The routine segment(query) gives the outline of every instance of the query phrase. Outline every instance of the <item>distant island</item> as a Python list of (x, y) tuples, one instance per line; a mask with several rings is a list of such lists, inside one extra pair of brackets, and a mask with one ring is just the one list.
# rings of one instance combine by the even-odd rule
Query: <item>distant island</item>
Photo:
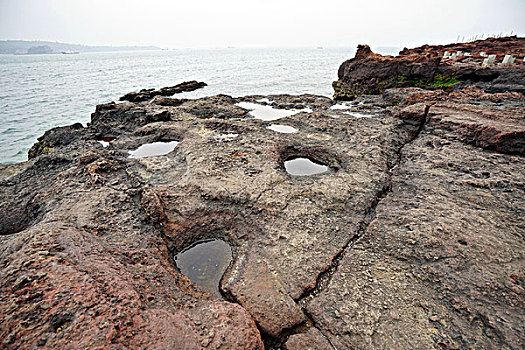
[(71, 44), (55, 42), (43, 41), (6, 40), (0, 41), (0, 54), (17, 54), (21, 55), (36, 54), (67, 54), (91, 52), (103, 52), (126, 51), (151, 50), (160, 50), (160, 48), (155, 46), (91, 46), (76, 44)]

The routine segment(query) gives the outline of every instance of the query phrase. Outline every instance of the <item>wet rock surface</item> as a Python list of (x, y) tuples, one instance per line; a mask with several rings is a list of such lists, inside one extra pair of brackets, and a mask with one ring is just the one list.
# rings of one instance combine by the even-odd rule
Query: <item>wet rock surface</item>
[[(271, 96), (275, 108), (312, 109), (282, 119), (286, 124), (297, 128), (297, 134), (283, 134), (268, 130), (269, 122), (258, 120), (236, 104), (242, 101), (252, 102), (261, 96), (236, 99), (225, 96), (183, 101), (177, 107), (145, 102), (99, 105), (88, 127), (48, 153), (36, 157), (24, 168), (7, 167), (0, 188), (2, 192), (2, 295), (1, 312), (6, 322), (2, 329), (6, 346), (43, 343), (50, 347), (72, 344), (95, 346), (114, 344), (131, 347), (174, 341), (168, 333), (164, 339), (147, 339), (157, 326), (202, 342), (200, 332), (193, 324), (181, 322), (202, 308), (221, 307), (229, 319), (225, 327), (242, 339), (235, 347), (261, 347), (261, 335), (274, 337), (305, 322), (308, 318), (296, 301), (315, 287), (317, 276), (331, 265), (333, 257), (346, 247), (365, 218), (367, 210), (388, 182), (388, 169), (400, 146), (412, 137), (418, 127), (391, 116), (374, 119), (358, 119), (344, 114), (335, 122), (329, 109), (333, 102), (324, 96)], [(175, 265), (174, 256), (198, 241), (221, 238), (231, 246), (234, 259), (221, 281), (220, 290), (229, 302), (222, 301), (183, 276)], [(285, 172), (284, 161), (294, 157), (306, 157), (335, 169), (329, 174), (296, 177)], [(133, 159), (127, 153), (141, 145), (160, 142), (180, 141), (169, 154)], [(70, 135), (69, 128), (57, 128), (42, 138), (42, 143), (62, 132)], [(116, 138), (105, 147), (97, 141), (108, 136)], [(203, 325), (216, 333), (215, 326), (204, 318)], [(61, 316), (68, 321), (52, 321), (59, 326), (49, 327), (51, 320)], [(227, 337), (220, 342), (227, 347), (233, 339)], [(220, 136), (236, 134), (234, 138)]]
[[(38, 140), (53, 149), (36, 154), (26, 163), (0, 167), (0, 341), (3, 348), (142, 348), (337, 349), (404, 348), (459, 349), (465, 348), (518, 349), (525, 346), (522, 330), (525, 325), (525, 221), (524, 96), (519, 92), (491, 93), (472, 86), (453, 91), (429, 90), (414, 87), (387, 89), (380, 95), (364, 95), (343, 106), (326, 97), (310, 95), (249, 96), (240, 98), (221, 95), (192, 100), (158, 96), (145, 102), (99, 105), (87, 126), (55, 128)], [(218, 291), (201, 287), (180, 271), (174, 258), (200, 242), (223, 241), (231, 250), (232, 260), (219, 282)], [(277, 123), (295, 128), (295, 133), (279, 133), (267, 128), (277, 122), (258, 119), (242, 103), (266, 105), (295, 112), (282, 114)], [(328, 172), (304, 176), (289, 175), (284, 162), (301, 157), (330, 168)], [(179, 142), (168, 154), (129, 159), (129, 151), (155, 142)], [(105, 147), (98, 141), (111, 140)]]

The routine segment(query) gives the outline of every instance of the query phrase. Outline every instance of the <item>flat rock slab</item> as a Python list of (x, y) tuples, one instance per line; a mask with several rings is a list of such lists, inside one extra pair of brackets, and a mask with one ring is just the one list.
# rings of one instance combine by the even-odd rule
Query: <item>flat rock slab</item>
[[(403, 148), (401, 161), (392, 176), (392, 190), (376, 207), (377, 214), (365, 233), (344, 257), (328, 288), (306, 306), (316, 325), (330, 338), (336, 348), (422, 348), (429, 349), (452, 348), (516, 349), (525, 346), (522, 330), (525, 325), (524, 290), (523, 280), (525, 243), (524, 232), (525, 199), (522, 195), (525, 188), (524, 158), (491, 152), (456, 141), (447, 140), (432, 133), (434, 120), (430, 120), (428, 129), (424, 129), (416, 141)], [(485, 116), (479, 115), (477, 121), (481, 123)]]

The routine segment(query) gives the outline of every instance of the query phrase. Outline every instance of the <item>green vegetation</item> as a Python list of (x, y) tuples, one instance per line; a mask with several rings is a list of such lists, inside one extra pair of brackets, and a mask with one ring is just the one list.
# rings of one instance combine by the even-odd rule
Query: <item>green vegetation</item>
[(460, 82), (456, 77), (452, 75), (448, 76), (446, 75), (436, 74), (431, 84), (433, 87), (438, 88), (442, 88), (451, 86), (456, 84)]
[(361, 95), (368, 94), (374, 95), (381, 94), (388, 88), (411, 87), (417, 87), (425, 89), (444, 89), (452, 86), (460, 82), (454, 75), (448, 75), (436, 74), (431, 80), (420, 77), (409, 77), (401, 75), (399, 76), (393, 76), (383, 80), (372, 83), (364, 81), (349, 83), (338, 81), (333, 82), (334, 94), (334, 99), (339, 100), (353, 100)]
[(460, 82), (454, 75), (448, 75), (436, 74), (432, 80), (428, 80), (421, 78), (415, 78), (409, 79), (405, 76), (401, 76), (397, 77), (396, 86), (399, 87), (406, 87), (408, 86), (424, 88), (444, 88), (449, 87), (456, 84)]
[(31, 159), (43, 154), (47, 154), (53, 151), (55, 149), (49, 145), (40, 142), (36, 142), (31, 148), (28, 152), (28, 159)]

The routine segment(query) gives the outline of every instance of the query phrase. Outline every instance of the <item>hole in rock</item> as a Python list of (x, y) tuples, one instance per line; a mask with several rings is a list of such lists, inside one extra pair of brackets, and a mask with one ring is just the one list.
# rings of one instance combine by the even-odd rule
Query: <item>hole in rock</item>
[(172, 141), (168, 142), (157, 142), (145, 144), (142, 145), (135, 150), (127, 152), (130, 154), (127, 158), (140, 158), (156, 156), (163, 155), (167, 154), (174, 150), (179, 143), (178, 141)]
[(285, 125), (273, 124), (271, 125), (266, 128), (280, 133), (295, 133), (298, 131), (297, 129), (290, 126)]
[(312, 112), (312, 110), (308, 108), (302, 109), (301, 110), (295, 109), (288, 110), (286, 109), (277, 109), (270, 106), (247, 102), (242, 102), (235, 104), (238, 106), (245, 109), (250, 110), (249, 114), (253, 116), (254, 118), (266, 121), (271, 121), (280, 119), (285, 117), (294, 115), (301, 112)]
[(212, 240), (198, 243), (190, 248), (181, 252), (176, 255), (175, 260), (177, 266), (181, 272), (191, 280), (204, 289), (216, 296), (221, 297), (219, 290), (219, 284), (222, 277), (232, 260), (232, 251), (230, 246), (224, 240)]
[(285, 169), (290, 175), (297, 176), (306, 176), (311, 175), (324, 174), (332, 172), (330, 167), (303, 157), (296, 157), (285, 161), (284, 164)]
[[(25, 208), (23, 207), (14, 207), (2, 208), (0, 205), (0, 236), (8, 235), (17, 233), (27, 229), (36, 223), (42, 214), (42, 209), (38, 203), (28, 203)], [(7, 208), (7, 211), (3, 210)]]

